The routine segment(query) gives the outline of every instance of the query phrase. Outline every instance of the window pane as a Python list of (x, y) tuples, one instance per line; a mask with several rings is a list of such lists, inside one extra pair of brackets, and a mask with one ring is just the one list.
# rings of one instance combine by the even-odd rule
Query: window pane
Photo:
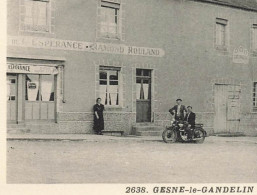
[(24, 76), (26, 77), (25, 83), (26, 83), (25, 89), (26, 87), (25, 94), (25, 99), (29, 101), (38, 101), (39, 99), (39, 75), (32, 75), (28, 74)]
[(33, 5), (33, 1), (29, 0), (25, 0), (24, 2), (25, 8), (25, 14), (24, 23), (27, 24), (33, 25), (33, 7), (32, 9)]
[(118, 80), (118, 71), (109, 71), (110, 78), (109, 76), (110, 81), (114, 80)]
[(101, 22), (101, 27), (100, 29), (101, 33), (106, 33), (106, 35), (112, 34), (115, 35), (117, 34), (118, 15), (118, 10), (117, 8), (109, 7), (102, 6), (101, 9), (101, 18), (100, 16)]
[(143, 70), (143, 76), (150, 76), (150, 70)]
[(14, 101), (16, 98), (16, 80), (14, 79), (8, 79), (7, 82), (7, 100), (12, 101)]
[(42, 1), (37, 1), (29, 0), (25, 0), (24, 3), (25, 9), (25, 13), (24, 18), (25, 28), (30, 30), (45, 31), (47, 30), (48, 20), (47, 13), (48, 15), (48, 3), (50, 2)]
[(44, 26), (42, 25), (47, 25), (47, 2), (36, 1), (35, 3), (37, 3), (37, 20), (36, 24), (40, 26), (40, 25)]
[(225, 31), (226, 26), (227, 25), (223, 24), (216, 23), (216, 44), (219, 45), (223, 45), (224, 47), (226, 38), (225, 36), (226, 32)]
[(41, 89), (42, 101), (54, 101), (54, 76), (52, 75), (41, 75)]
[(107, 72), (103, 71), (100, 71), (99, 78), (102, 79), (107, 79)]
[(136, 76), (141, 76), (142, 70), (143, 69), (136, 69)]

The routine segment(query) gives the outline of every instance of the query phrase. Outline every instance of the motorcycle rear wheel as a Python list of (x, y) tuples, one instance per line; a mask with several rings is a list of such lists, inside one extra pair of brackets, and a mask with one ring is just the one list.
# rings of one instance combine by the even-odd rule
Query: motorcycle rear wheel
[(199, 129), (198, 132), (199, 130), (199, 138), (195, 138), (198, 140), (195, 140), (195, 143), (203, 143), (205, 139), (205, 132), (203, 130)]
[(163, 131), (162, 136), (164, 142), (167, 143), (172, 143), (176, 142), (177, 138), (177, 132), (176, 134), (175, 130), (171, 129), (167, 129)]

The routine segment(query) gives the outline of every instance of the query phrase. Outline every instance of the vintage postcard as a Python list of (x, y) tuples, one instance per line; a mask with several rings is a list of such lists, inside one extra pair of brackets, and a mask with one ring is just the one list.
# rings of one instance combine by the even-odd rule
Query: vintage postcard
[(119, 194), (177, 194), (184, 195), (223, 194), (232, 195), (236, 194), (257, 195), (257, 0), (71, 0), (7, 0), (1, 3), (3, 26), (1, 44), (1, 79), (2, 83), (1, 102), (2, 113), (1, 150), (3, 158), (1, 162), (1, 185), (0, 194)]

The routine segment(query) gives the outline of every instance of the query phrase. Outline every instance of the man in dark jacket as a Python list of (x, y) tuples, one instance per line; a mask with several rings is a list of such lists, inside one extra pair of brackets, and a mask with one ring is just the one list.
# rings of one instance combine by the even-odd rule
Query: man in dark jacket
[(177, 99), (176, 101), (177, 105), (176, 105), (168, 111), (173, 115), (175, 114), (175, 120), (184, 120), (185, 116), (186, 115), (184, 115), (186, 111), (187, 111), (185, 106), (181, 104), (182, 100), (181, 99)]
[(192, 132), (195, 127), (195, 122), (196, 116), (194, 112), (192, 112), (192, 106), (188, 106), (187, 109), (187, 113), (185, 117), (185, 122), (186, 120), (188, 122), (188, 126), (186, 130), (187, 130), (188, 135), (188, 139), (192, 139), (193, 132)]

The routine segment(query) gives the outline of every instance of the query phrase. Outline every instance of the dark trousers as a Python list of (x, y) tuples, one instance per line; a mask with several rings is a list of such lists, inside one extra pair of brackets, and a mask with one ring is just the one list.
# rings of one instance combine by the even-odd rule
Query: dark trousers
[(192, 139), (193, 135), (193, 131), (192, 127), (187, 127), (186, 129), (187, 133), (187, 137), (188, 139)]

